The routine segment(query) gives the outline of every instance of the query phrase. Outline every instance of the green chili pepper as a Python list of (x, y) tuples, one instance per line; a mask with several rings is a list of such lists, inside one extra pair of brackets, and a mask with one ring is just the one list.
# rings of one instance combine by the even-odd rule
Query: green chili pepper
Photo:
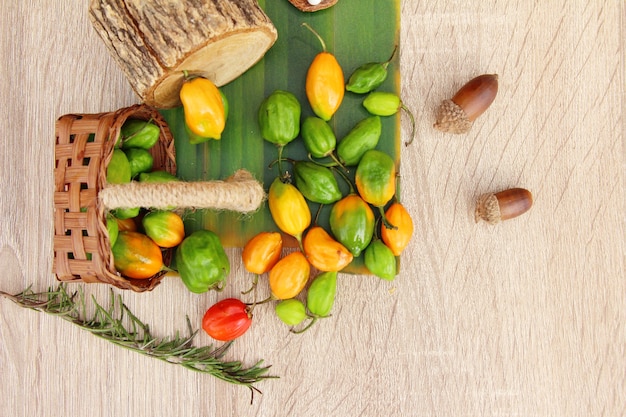
[(289, 326), (295, 326), (301, 323), (307, 317), (305, 305), (299, 300), (294, 298), (280, 301), (275, 307), (275, 312), (279, 319)]
[(367, 269), (373, 274), (382, 279), (390, 281), (394, 279), (397, 273), (397, 261), (391, 249), (385, 245), (383, 241), (379, 240), (375, 240), (366, 248), (364, 256), (364, 263)]
[(137, 207), (133, 208), (120, 208), (112, 210), (111, 213), (117, 218), (121, 220), (130, 219), (138, 216), (140, 212), (140, 207)]
[(387, 68), (390, 62), (394, 57), (397, 46), (396, 46), (390, 58), (385, 62), (372, 62), (364, 64), (357, 68), (351, 75), (346, 86), (346, 90), (356, 93), (361, 94), (367, 93), (376, 89), (386, 80), (388, 73)]
[(121, 184), (130, 182), (131, 178), (131, 169), (130, 164), (126, 155), (121, 149), (114, 149), (106, 170), (106, 179), (109, 184)]
[(107, 214), (106, 219), (106, 223), (108, 235), (109, 237), (110, 245), (112, 248), (116, 241), (119, 234), (119, 226), (117, 222), (117, 219), (111, 214)]
[(159, 170), (151, 172), (141, 173), (139, 175), (139, 182), (161, 182), (180, 181), (180, 179), (174, 175), (166, 171)]
[(118, 142), (123, 149), (132, 148), (139, 148), (148, 149), (155, 145), (159, 139), (160, 133), (159, 127), (149, 121), (136, 119), (130, 119), (125, 122), (120, 130), (120, 136)]
[(289, 92), (280, 90), (276, 90), (263, 101), (258, 112), (258, 119), (262, 137), (266, 140), (277, 145), (282, 146), (287, 144), (297, 137), (300, 131), (300, 123), (301, 107), (299, 102), (295, 96)]
[(336, 179), (331, 169), (309, 161), (299, 161), (294, 164), (294, 169), (295, 185), (305, 198), (313, 202), (323, 204), (330, 204), (342, 199), (342, 194), (340, 190)]
[(302, 124), (301, 133), (305, 148), (314, 158), (322, 158), (331, 154), (336, 146), (336, 137), (332, 129), (328, 123), (319, 117), (306, 117)]
[(375, 217), (373, 212), (369, 205), (357, 194), (350, 194), (335, 203), (331, 209), (329, 219), (331, 231), (336, 239), (342, 244), (352, 253), (354, 257), (358, 257), (361, 253), (369, 244), (373, 236), (375, 225)]
[(212, 290), (221, 291), (224, 287), (227, 277), (230, 272), (230, 263), (228, 258), (218, 236), (214, 233), (208, 230), (199, 230), (186, 237), (177, 249), (175, 258), (178, 271), (183, 282), (190, 291), (194, 293), (202, 293)]
[(337, 272), (324, 272), (317, 276), (312, 282), (307, 293), (307, 307), (312, 314), (316, 317), (327, 317), (330, 313), (334, 304), (337, 286)]
[(402, 107), (402, 102), (399, 96), (393, 93), (377, 91), (369, 94), (363, 101), (363, 105), (370, 114), (381, 116), (390, 116), (396, 114)]
[(363, 101), (363, 105), (370, 114), (380, 116), (391, 116), (397, 113), (401, 109), (405, 111), (409, 116), (411, 121), (412, 127), (411, 139), (404, 144), (408, 145), (413, 141), (415, 132), (415, 118), (411, 111), (405, 106), (400, 97), (393, 93), (387, 92), (380, 92), (376, 91), (369, 94)]
[(148, 172), (152, 169), (154, 161), (153, 157), (149, 151), (145, 149), (141, 148), (129, 148), (124, 150), (129, 162), (130, 166), (131, 178), (133, 178), (139, 174), (144, 172)]
[(379, 116), (370, 116), (357, 123), (351, 130), (339, 143), (337, 147), (337, 155), (342, 162), (348, 166), (352, 166), (357, 165), (364, 153), (376, 147), (380, 138), (382, 130), (382, 124)]

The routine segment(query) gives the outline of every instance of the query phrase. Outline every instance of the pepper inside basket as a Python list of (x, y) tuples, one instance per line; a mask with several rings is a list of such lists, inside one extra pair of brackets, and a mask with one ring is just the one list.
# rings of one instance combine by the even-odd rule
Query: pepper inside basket
[[(98, 194), (106, 186), (106, 169), (111, 158), (122, 126), (127, 119), (138, 119), (154, 122), (160, 129), (159, 142), (149, 150), (154, 158), (153, 170), (163, 170), (176, 175), (176, 166), (174, 142), (168, 125), (155, 108), (142, 104), (121, 109), (114, 112), (94, 114), (70, 114), (60, 117), (56, 123), (54, 215), (54, 270), (58, 280), (108, 283), (122, 289), (129, 289), (139, 292), (153, 289), (160, 281), (165, 272), (161, 272), (147, 279), (132, 279), (122, 276), (115, 268), (106, 223), (106, 210), (99, 201)], [(163, 256), (166, 266), (171, 259), (172, 250), (165, 250)]]

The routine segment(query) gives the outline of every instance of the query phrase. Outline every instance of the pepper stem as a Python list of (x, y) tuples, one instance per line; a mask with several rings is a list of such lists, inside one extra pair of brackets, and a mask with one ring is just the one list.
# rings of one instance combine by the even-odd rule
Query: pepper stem
[(329, 155), (330, 158), (339, 166), (344, 170), (347, 171), (347, 167), (341, 162), (335, 152), (331, 152)]
[(306, 23), (302, 23), (302, 26), (304, 26), (314, 34), (318, 39), (322, 46), (323, 52), (326, 52), (326, 45), (323, 39), (309, 24), (305, 22)]
[(379, 206), (377, 207), (380, 213), (383, 224), (387, 229), (397, 230), (399, 228), (398, 227), (390, 223), (386, 217), (386, 215), (384, 211), (384, 207), (383, 206)]
[(311, 319), (309, 323), (303, 328), (299, 330), (297, 330), (291, 329), (291, 332), (295, 334), (301, 334), (308, 330), (309, 329), (315, 324), (318, 319), (318, 317), (313, 317), (309, 316)]
[(279, 174), (280, 177), (283, 178), (282, 161), (282, 157), (284, 146), (285, 145), (279, 145), (278, 148), (278, 159), (277, 159)]
[(248, 294), (253, 291), (255, 291), (255, 300), (256, 298), (256, 290), (259, 280), (259, 274), (255, 274), (253, 279), (251, 287), (247, 290), (246, 291), (242, 291), (241, 294), (244, 295)]
[(350, 194), (356, 194), (355, 188), (349, 178), (341, 171), (337, 169), (334, 170), (344, 179), (344, 180), (348, 186), (350, 191)]
[(414, 140), (415, 132), (416, 127), (415, 118), (413, 114), (408, 107), (405, 106), (404, 103), (401, 103), (401, 109), (407, 113), (409, 113), (408, 114), (410, 118), (412, 127), (411, 136), (409, 141), (405, 142), (405, 146), (409, 146), (413, 141)]
[(252, 312), (252, 308), (253, 310), (255, 306), (268, 303), (274, 301), (278, 299), (272, 295), (270, 295), (269, 297), (263, 300), (259, 301), (254, 300), (252, 303), (245, 303), (246, 306), (250, 306)]
[(320, 166), (323, 166), (329, 168), (333, 168), (338, 166), (340, 167), (345, 171), (347, 171), (347, 169), (335, 154), (336, 153), (332, 152), (326, 156), (330, 158), (333, 162), (324, 163), (319, 160), (314, 158), (309, 152), (307, 155), (308, 159), (312, 162)]
[(388, 60), (383, 63), (382, 64), (383, 68), (385, 68), (386, 69), (391, 61), (394, 57), (397, 50), (398, 45), (396, 44), (394, 47), (394, 48), (391, 55)]
[(314, 226), (317, 226), (318, 224), (319, 217), (322, 210), (324, 206), (324, 204), (320, 204), (317, 209), (314, 221)]

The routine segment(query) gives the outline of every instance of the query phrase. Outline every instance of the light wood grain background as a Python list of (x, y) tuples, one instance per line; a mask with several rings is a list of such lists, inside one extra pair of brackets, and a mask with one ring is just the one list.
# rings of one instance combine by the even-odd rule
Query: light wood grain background
[[(626, 416), (625, 151), (625, 5), (623, 1), (406, 0), (402, 2), (401, 65), (403, 101), (418, 114), (417, 140), (402, 152), (402, 198), (415, 220), (416, 235), (403, 257), (403, 273), (389, 284), (371, 277), (341, 276), (334, 317), (301, 336), (290, 335), (269, 309), (258, 308), (254, 327), (229, 352), (228, 357), (251, 364), (262, 357), (280, 379), (263, 382), (252, 406), (247, 390), (115, 347), (54, 317), (23, 309), (0, 298), (0, 414), (14, 416), (331, 416)], [(30, 284), (39, 291), (56, 284), (52, 272), (52, 187), (54, 122), (61, 114), (112, 111), (139, 101), (88, 22), (85, 0), (2, 0), (0, 111), (0, 290), (17, 293)], [(196, 324), (217, 295), (192, 295), (175, 279), (169, 279), (149, 294), (122, 293), (126, 302), (160, 337), (185, 328), (185, 314)], [(440, 101), (451, 96), (464, 82), (481, 73), (499, 73), (501, 86), (496, 101), (466, 136), (450, 136), (432, 130), (434, 110)], [(473, 222), (473, 201), (479, 194), (515, 186), (531, 189), (536, 205), (524, 216), (494, 227)], [(235, 260), (228, 295), (246, 286), (251, 278)], [(91, 284), (84, 290), (106, 302), (109, 288)], [(211, 343), (207, 336), (198, 335), (197, 344)], [(241, 253), (232, 249), (229, 254), (234, 261)], [(402, 126), (408, 135), (408, 119)]]

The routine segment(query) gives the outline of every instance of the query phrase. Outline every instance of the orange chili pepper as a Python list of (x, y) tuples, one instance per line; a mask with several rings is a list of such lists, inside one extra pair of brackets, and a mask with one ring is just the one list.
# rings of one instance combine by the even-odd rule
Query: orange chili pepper
[(163, 262), (161, 250), (154, 241), (147, 236), (137, 232), (130, 232), (124, 231), (119, 233), (118, 237), (115, 244), (112, 248), (115, 268), (123, 275), (130, 278), (142, 279), (146, 279), (151, 277), (163, 269)]
[(326, 51), (326, 46), (324, 41), (320, 35), (307, 24), (303, 23), (318, 39), (322, 46), (323, 51), (318, 54), (313, 60), (307, 72), (305, 88), (307, 97), (313, 111), (317, 116), (326, 121), (330, 120), (341, 104), (344, 97), (345, 89), (345, 83), (343, 71), (334, 55)]
[(311, 265), (321, 271), (340, 271), (353, 261), (353, 254), (343, 245), (334, 239), (320, 226), (314, 226), (306, 234), (303, 241), (303, 246), (305, 254)]
[(269, 273), (269, 284), (273, 297), (280, 300), (290, 299), (297, 296), (304, 288), (309, 279), (310, 269), (310, 265), (303, 253), (299, 251), (295, 251), (279, 260)]
[(243, 248), (242, 256), (243, 264), (248, 271), (257, 274), (263, 274), (271, 270), (274, 265), (278, 262), (282, 251), (283, 243), (281, 234), (277, 232), (260, 232), (248, 241)]
[(385, 211), (385, 216), (389, 222), (396, 227), (395, 229), (386, 227), (383, 223), (381, 227), (381, 238), (386, 245), (390, 248), (395, 256), (399, 256), (409, 243), (413, 233), (414, 227), (412, 219), (406, 208), (402, 204), (395, 202)]

